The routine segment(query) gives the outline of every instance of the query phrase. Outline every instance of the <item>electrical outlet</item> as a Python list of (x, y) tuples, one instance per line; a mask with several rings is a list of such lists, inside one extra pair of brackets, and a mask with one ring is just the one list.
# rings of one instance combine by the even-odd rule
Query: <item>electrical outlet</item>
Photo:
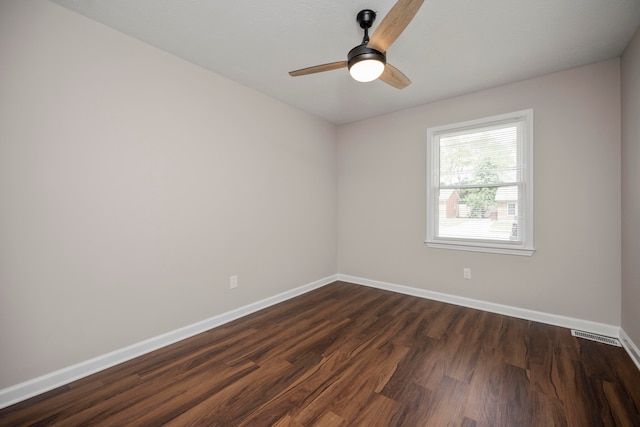
[(232, 275), (234, 276), (230, 276), (229, 281), (229, 288), (232, 289), (237, 288), (238, 286), (238, 276), (236, 275)]
[(463, 271), (463, 275), (464, 279), (471, 279), (471, 269), (469, 268), (464, 268)]

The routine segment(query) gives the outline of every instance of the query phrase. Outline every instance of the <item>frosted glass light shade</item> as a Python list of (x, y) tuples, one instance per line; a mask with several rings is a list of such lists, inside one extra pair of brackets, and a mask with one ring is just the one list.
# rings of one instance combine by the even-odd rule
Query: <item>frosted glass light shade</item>
[(374, 80), (378, 78), (382, 73), (384, 71), (385, 65), (384, 63), (376, 59), (368, 59), (357, 62), (350, 67), (349, 71), (351, 75), (356, 81), (363, 82), (369, 82)]

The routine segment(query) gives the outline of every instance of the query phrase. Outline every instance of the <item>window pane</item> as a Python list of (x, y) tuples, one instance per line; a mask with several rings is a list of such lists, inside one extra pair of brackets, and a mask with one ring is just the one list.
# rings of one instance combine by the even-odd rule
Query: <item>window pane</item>
[(480, 131), (475, 130), (470, 133), (457, 133), (444, 134), (439, 137), (440, 165), (440, 185), (448, 186), (464, 184), (481, 184), (486, 185), (510, 182), (516, 182), (518, 170), (517, 152), (518, 124), (510, 124), (499, 127), (486, 128)]
[(439, 208), (438, 237), (506, 241), (518, 240), (518, 219), (517, 215), (518, 193), (518, 186), (506, 186), (504, 187), (489, 187), (446, 189), (440, 189), (439, 196)]

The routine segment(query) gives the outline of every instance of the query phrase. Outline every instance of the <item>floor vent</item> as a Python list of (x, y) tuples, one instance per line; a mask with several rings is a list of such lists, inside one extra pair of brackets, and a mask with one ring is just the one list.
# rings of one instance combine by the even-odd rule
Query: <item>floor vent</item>
[(572, 336), (578, 337), (590, 340), (607, 344), (619, 347), (623, 347), (618, 339), (586, 332), (572, 329), (571, 332)]

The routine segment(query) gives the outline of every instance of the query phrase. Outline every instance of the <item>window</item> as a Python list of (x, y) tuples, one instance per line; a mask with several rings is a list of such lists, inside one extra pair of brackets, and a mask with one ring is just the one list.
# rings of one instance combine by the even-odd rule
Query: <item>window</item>
[(531, 256), (534, 252), (533, 239), (533, 110), (526, 110), (477, 120), (429, 128), (427, 134), (427, 247), (466, 250)]

